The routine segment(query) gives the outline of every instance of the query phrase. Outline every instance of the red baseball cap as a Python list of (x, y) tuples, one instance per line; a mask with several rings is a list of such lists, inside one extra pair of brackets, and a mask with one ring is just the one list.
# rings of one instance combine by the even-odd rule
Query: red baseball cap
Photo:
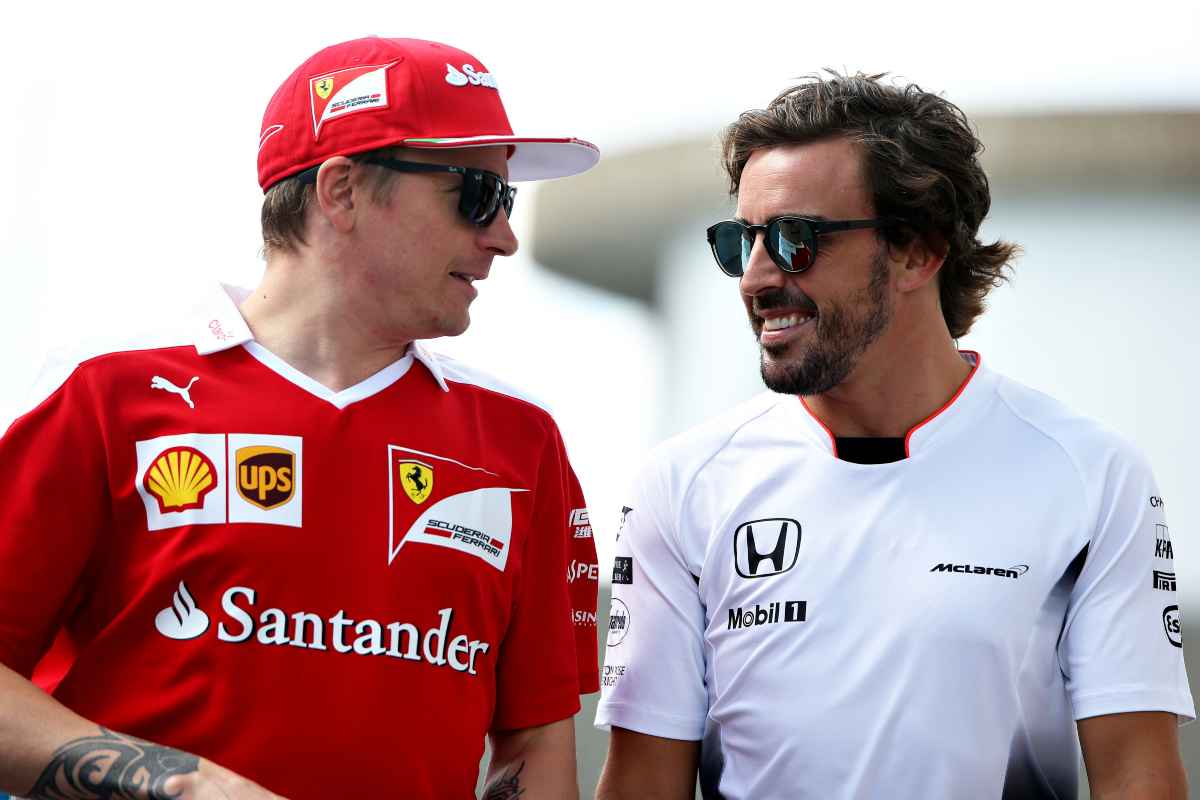
[(368, 37), (338, 44), (321, 50), (296, 69), (275, 92), (264, 113), (258, 155), (259, 185), (265, 190), (279, 181), (331, 158), (391, 146), (437, 149), (510, 145), (509, 180), (524, 181), (563, 177), (586, 171), (600, 160), (597, 146), (572, 137), (534, 137), (514, 135), (493, 78), (480, 61), (462, 50), (443, 44), (423, 40)]

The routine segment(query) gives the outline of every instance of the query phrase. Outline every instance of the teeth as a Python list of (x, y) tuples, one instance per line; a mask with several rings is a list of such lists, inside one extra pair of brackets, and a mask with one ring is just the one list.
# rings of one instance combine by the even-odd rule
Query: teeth
[(463, 280), (470, 284), (476, 279), (472, 276), (456, 272), (452, 272), (451, 275), (458, 278)]
[(774, 331), (789, 328), (811, 319), (813, 315), (801, 313), (791, 315), (767, 319), (763, 321), (763, 330), (768, 331)]

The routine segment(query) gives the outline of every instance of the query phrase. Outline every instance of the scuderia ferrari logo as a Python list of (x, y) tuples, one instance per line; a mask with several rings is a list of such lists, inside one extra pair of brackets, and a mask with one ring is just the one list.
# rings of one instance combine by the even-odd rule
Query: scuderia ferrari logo
[(433, 488), (433, 468), (428, 464), (418, 461), (399, 461), (398, 466), (401, 478), (401, 485), (409, 499), (419, 505), (427, 500)]
[[(529, 490), (512, 486), (508, 480), (486, 468), (470, 465), (449, 457), (389, 444), (389, 501), (391, 508), (388, 535), (388, 564), (392, 564), (405, 547), (413, 545), (438, 547), (481, 559), (502, 573), (507, 565), (513, 531), (513, 497)], [(434, 492), (434, 464), (437, 471), (437, 488)]]

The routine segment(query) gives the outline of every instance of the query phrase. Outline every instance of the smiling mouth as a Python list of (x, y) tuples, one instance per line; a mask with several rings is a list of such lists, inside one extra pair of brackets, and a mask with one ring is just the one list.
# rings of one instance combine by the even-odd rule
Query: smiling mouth
[(816, 314), (809, 312), (799, 312), (788, 315), (764, 319), (761, 320), (761, 333), (769, 333), (784, 332), (801, 326), (815, 319)]
[(477, 278), (474, 276), (459, 272), (451, 272), (450, 276), (471, 285)]

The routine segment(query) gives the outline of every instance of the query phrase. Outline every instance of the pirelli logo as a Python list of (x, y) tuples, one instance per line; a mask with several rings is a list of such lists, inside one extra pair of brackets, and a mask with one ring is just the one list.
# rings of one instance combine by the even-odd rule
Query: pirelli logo
[(1176, 575), (1174, 572), (1154, 570), (1152, 578), (1153, 588), (1157, 590), (1169, 591), (1176, 592)]

